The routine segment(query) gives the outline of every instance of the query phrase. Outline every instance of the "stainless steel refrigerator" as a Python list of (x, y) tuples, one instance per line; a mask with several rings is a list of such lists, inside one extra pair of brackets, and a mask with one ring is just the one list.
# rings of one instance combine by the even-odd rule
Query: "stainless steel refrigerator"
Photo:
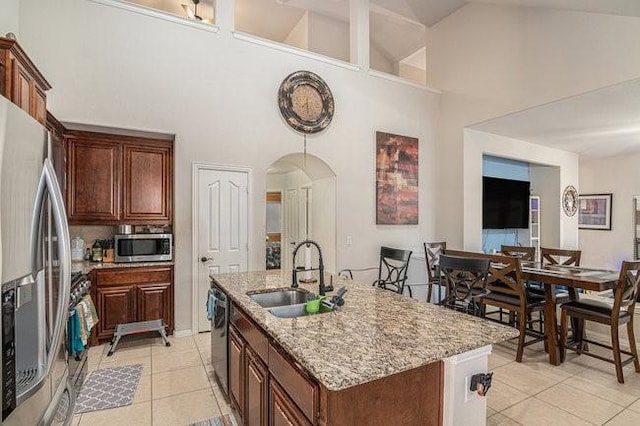
[(63, 199), (49, 155), (51, 149), (47, 130), (26, 113), (0, 95), (0, 269), (2, 288), (2, 317), (0, 335), (0, 344), (2, 359), (2, 425), (28, 425), (69, 424), (72, 418), (75, 395), (68, 379), (68, 357), (66, 347), (66, 336), (71, 272), (69, 235)]

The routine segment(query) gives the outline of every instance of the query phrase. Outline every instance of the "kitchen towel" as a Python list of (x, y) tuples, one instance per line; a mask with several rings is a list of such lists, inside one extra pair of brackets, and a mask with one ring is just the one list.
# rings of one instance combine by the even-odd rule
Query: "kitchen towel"
[(207, 308), (207, 317), (209, 321), (213, 320), (213, 319), (215, 315), (215, 310), (217, 298), (215, 297), (214, 293), (211, 289), (208, 291)]
[(81, 339), (80, 332), (80, 323), (81, 319), (75, 307), (71, 312), (67, 326), (68, 330), (69, 350), (69, 355), (74, 356), (84, 350), (84, 346)]

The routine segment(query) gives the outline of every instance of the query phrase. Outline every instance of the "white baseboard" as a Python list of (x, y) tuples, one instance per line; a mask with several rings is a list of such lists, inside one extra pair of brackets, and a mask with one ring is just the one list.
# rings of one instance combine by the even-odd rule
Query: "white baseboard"
[(175, 330), (174, 333), (174, 337), (179, 338), (183, 337), (192, 336), (194, 335), (193, 331), (190, 329), (186, 329), (188, 330)]

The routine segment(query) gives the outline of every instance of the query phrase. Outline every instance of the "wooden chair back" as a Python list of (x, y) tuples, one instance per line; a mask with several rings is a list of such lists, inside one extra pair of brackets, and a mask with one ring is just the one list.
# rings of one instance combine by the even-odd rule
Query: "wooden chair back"
[(526, 302), (526, 291), (525, 282), (523, 278), (520, 259), (516, 257), (508, 256), (501, 254), (488, 254), (454, 250), (445, 250), (444, 254), (449, 256), (468, 257), (490, 259), (489, 272), (485, 288), (491, 292), (505, 294), (519, 297), (522, 305)]
[(638, 293), (638, 288), (640, 281), (640, 261), (623, 261), (622, 266), (615, 291), (614, 296), (614, 302), (612, 314), (618, 316), (621, 309), (626, 310), (633, 319)]
[(581, 251), (579, 250), (560, 249), (554, 248), (545, 248), (541, 248), (541, 253), (542, 263), (554, 265), (573, 266), (580, 266)]
[(501, 245), (501, 253), (508, 256), (517, 257), (523, 260), (528, 261), (535, 261), (536, 248), (528, 246), (519, 246)]
[(439, 260), (440, 256), (446, 249), (446, 241), (439, 242), (426, 242), (423, 244), (424, 248), (427, 272), (428, 280), (431, 284), (432, 283), (440, 279), (438, 272)]
[(392, 248), (382, 246), (380, 250), (380, 258), (378, 274), (378, 278), (372, 285), (402, 294), (404, 290), (405, 283), (407, 278), (408, 267), (412, 251)]

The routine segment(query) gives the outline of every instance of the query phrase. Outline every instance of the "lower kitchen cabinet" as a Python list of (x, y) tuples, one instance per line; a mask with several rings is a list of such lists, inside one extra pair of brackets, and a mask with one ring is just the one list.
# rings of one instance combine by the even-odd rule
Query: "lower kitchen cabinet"
[(246, 400), (245, 409), (245, 423), (249, 425), (255, 425), (266, 426), (268, 420), (267, 416), (268, 412), (269, 373), (266, 366), (250, 348), (246, 345), (245, 351)]
[(282, 388), (275, 380), (272, 380), (269, 387), (269, 425), (274, 426), (299, 426), (306, 425), (311, 426), (311, 424), (305, 417), (292, 400)]
[(266, 334), (243, 312), (233, 303), (230, 310), (229, 343), (229, 392), (232, 407), (239, 418), (239, 422), (245, 426), (290, 425), (294, 426), (312, 425), (311, 420), (317, 416), (319, 396), (317, 383), (310, 381), (302, 371), (288, 360), (268, 339)]
[(171, 283), (158, 283), (156, 284), (142, 284), (136, 286), (137, 294), (137, 321), (144, 321), (162, 318), (166, 319), (172, 317), (171, 313), (172, 307), (172, 293), (173, 287)]
[(91, 272), (92, 290), (99, 319), (96, 336), (99, 341), (104, 341), (112, 338), (116, 325), (124, 323), (160, 319), (164, 319), (167, 331), (172, 334), (174, 313), (173, 266), (160, 266), (158, 267), (129, 267), (94, 270)]
[(240, 416), (242, 420), (244, 417), (244, 395), (245, 391), (244, 378), (244, 361), (245, 345), (243, 340), (238, 335), (234, 328), (230, 326), (229, 331), (229, 394), (232, 407)]
[(99, 321), (97, 325), (98, 330), (97, 333), (99, 339), (104, 338), (108, 338), (113, 335), (117, 324), (131, 322), (135, 321), (136, 316), (135, 311), (135, 288), (125, 286), (119, 287), (96, 288), (96, 307), (99, 317)]

